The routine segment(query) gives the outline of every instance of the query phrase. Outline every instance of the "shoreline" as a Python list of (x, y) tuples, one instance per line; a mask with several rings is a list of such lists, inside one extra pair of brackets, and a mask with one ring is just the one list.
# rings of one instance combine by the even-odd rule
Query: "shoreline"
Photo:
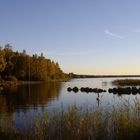
[[(123, 78), (129, 77), (127, 78), (131, 77), (130, 78), (134, 77), (135, 78), (140, 77), (139, 75), (135, 76), (129, 76), (131, 75), (127, 76), (129, 75), (122, 76), (118, 76), (118, 75), (116, 76), (99, 76), (87, 77), (89, 76), (85, 77), (74, 77), (66, 79), (53, 80), (43, 81), (7, 81), (1, 80), (0, 83), (0, 92), (13, 86), (15, 86), (27, 84), (35, 84), (46, 83), (61, 82), (66, 82), (70, 80), (71, 79), (86, 78), (116, 78), (123, 77), (121, 78), (125, 77)], [(114, 84), (121, 85), (121, 86), (128, 85), (134, 85), (132, 86), (136, 85), (140, 85), (140, 80), (136, 79), (123, 79), (121, 80), (117, 80), (113, 81)]]
[(56, 80), (44, 81), (3, 81), (5, 80), (0, 81), (0, 92), (13, 86), (15, 86), (27, 84), (34, 84), (47, 83), (60, 82), (65, 82), (69, 80), (70, 79), (58, 79), (60, 80)]
[(121, 78), (125, 77), (123, 78), (129, 77), (127, 78), (131, 77), (129, 78), (134, 77), (136, 77), (134, 78), (140, 77), (140, 75), (80, 75), (74, 74), (70, 76), (73, 78), (119, 78), (123, 77)]

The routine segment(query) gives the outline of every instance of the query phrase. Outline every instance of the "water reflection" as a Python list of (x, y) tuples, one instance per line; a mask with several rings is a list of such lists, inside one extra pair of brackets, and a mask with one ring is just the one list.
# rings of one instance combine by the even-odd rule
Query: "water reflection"
[[(122, 94), (125, 92), (120, 92), (122, 89), (118, 92), (121, 94), (117, 94), (109, 93), (108, 91), (109, 87), (110, 89), (119, 88), (113, 85), (112, 86), (112, 81), (116, 79), (114, 78), (92, 78), (88, 79), (73, 79), (70, 81), (62, 83), (52, 83), (40, 84), (22, 85), (15, 87), (12, 88), (8, 90), (3, 94), (0, 94), (0, 121), (5, 120), (2, 122), (6, 122), (9, 120), (14, 120), (15, 124), (19, 127), (21, 128), (27, 127), (28, 121), (25, 124), (25, 118), (32, 118), (32, 121), (38, 114), (38, 113), (43, 115), (44, 112), (52, 112), (56, 109), (60, 110), (63, 104), (63, 109), (66, 110), (69, 105), (76, 105), (80, 107), (85, 107), (93, 108), (102, 107), (107, 109), (108, 110), (112, 105), (115, 106), (122, 104), (124, 100), (130, 100), (132, 103), (136, 97), (140, 100), (140, 94), (133, 95), (137, 92), (134, 92), (130, 94)], [(94, 93), (94, 92), (86, 94), (86, 92), (82, 92), (79, 90), (80, 91), (75, 94), (74, 92), (68, 92), (67, 89), (69, 87), (73, 87), (76, 86), (80, 89), (82, 87), (88, 87), (101, 89), (105, 89), (107, 91), (100, 94), (101, 93)], [(135, 88), (134, 91), (136, 90)]]
[(5, 114), (8, 116), (15, 112), (21, 112), (19, 111), (26, 112), (29, 108), (36, 109), (38, 108), (38, 106), (42, 107), (47, 106), (47, 104), (58, 98), (60, 93), (61, 87), (61, 83), (48, 83), (44, 84), (46, 83), (42, 84), (34, 84), (22, 85), (15, 87), (11, 87), (13, 88), (9, 89), (2, 94), (0, 96), (0, 114)]

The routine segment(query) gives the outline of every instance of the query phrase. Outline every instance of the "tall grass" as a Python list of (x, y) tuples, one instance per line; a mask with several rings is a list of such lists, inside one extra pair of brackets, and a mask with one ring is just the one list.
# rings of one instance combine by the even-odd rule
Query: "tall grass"
[(52, 114), (44, 113), (43, 118), (40, 116), (37, 117), (35, 126), (30, 131), (26, 131), (22, 132), (15, 128), (12, 122), (6, 125), (2, 125), (2, 122), (0, 125), (0, 138), (3, 139), (18, 139), (22, 140), (23, 139), (28, 140), (32, 139), (37, 140), (71, 140), (75, 139), (80, 140), (125, 140), (123, 139), (130, 140), (138, 140), (140, 137), (140, 102), (136, 97), (136, 99), (133, 106), (128, 102), (130, 101), (125, 101), (124, 104), (118, 107), (112, 106), (111, 110), (106, 110), (101, 108), (91, 109), (83, 109), (82, 107), (78, 107), (75, 105), (69, 106), (67, 112), (62, 109), (60, 111), (56, 111)]
[(123, 86), (136, 86), (140, 85), (140, 79), (121, 79), (117, 80), (114, 80), (112, 83), (116, 85)]

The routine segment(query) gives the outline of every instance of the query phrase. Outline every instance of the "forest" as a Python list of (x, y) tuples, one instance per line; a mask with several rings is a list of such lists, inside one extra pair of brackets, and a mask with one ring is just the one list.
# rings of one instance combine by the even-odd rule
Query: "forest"
[(51, 81), (60, 80), (64, 80), (68, 78), (68, 75), (63, 72), (60, 67), (58, 63), (51, 60), (45, 57), (44, 57), (43, 53), (39, 54), (33, 54), (32, 56), (26, 53), (26, 50), (21, 51), (23, 52), (13, 51), (13, 47), (9, 44), (7, 44), (2, 47), (0, 47), (0, 80), (11, 81), (15, 81), (19, 80), (24, 81)]

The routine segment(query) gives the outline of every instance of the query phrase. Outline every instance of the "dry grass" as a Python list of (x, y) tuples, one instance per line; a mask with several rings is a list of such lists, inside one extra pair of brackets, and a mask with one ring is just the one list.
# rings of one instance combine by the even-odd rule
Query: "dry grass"
[(37, 118), (35, 127), (29, 132), (21, 132), (16, 129), (12, 123), (10, 123), (7, 125), (0, 125), (0, 138), (3, 139), (18, 139), (22, 140), (23, 139), (28, 140), (32, 139), (37, 140), (71, 140), (75, 139), (80, 140), (125, 140), (123, 139), (132, 140), (138, 140), (140, 136), (140, 102), (137, 98), (134, 102), (134, 106), (133, 106), (128, 102), (130, 101), (125, 101), (123, 105), (119, 107), (115, 108), (117, 107), (112, 106), (112, 109), (108, 110), (109, 111), (100, 108), (96, 108), (96, 110), (92, 109), (86, 109), (86, 110), (80, 107), (78, 107), (74, 105), (69, 107), (67, 112), (62, 109), (60, 110), (62, 111), (55, 111), (52, 116), (47, 113), (44, 114), (43, 118), (39, 116)]
[(117, 80), (113, 81), (113, 84), (121, 86), (129, 86), (127, 85), (132, 86), (136, 86), (140, 85), (140, 79), (122, 79), (124, 80), (120, 79), (122, 80)]

